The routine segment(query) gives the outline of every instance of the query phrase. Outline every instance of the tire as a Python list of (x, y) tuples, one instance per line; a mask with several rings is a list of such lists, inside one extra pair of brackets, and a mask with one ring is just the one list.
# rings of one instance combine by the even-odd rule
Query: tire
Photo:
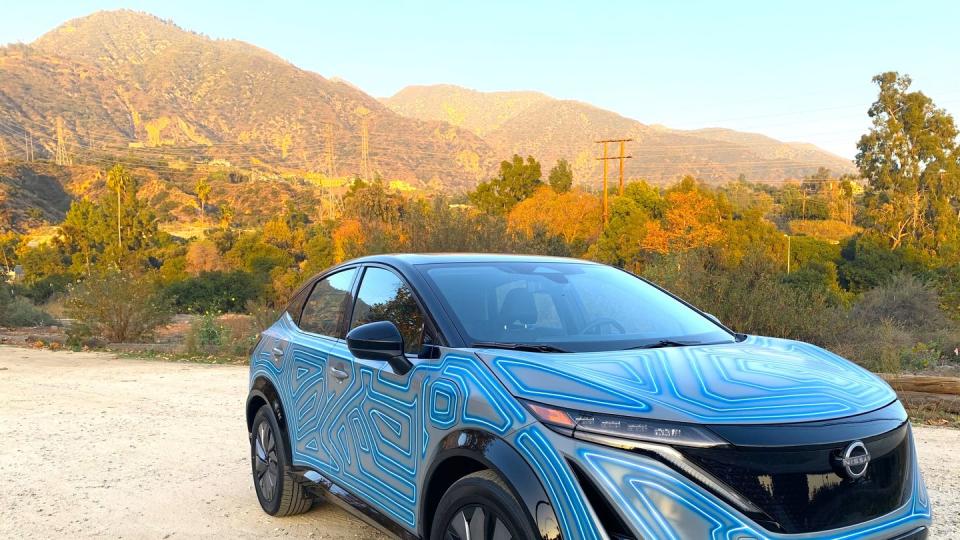
[(274, 516), (286, 516), (304, 513), (311, 508), (313, 501), (302, 484), (291, 471), (287, 451), (280, 427), (273, 411), (269, 405), (263, 405), (255, 415), (250, 438), (253, 482), (258, 499), (263, 510), (268, 514)]
[(506, 483), (494, 470), (484, 470), (465, 476), (453, 484), (442, 497), (435, 514), (430, 533), (430, 540), (513, 540), (534, 540), (538, 538), (532, 518), (521, 503), (512, 493)]

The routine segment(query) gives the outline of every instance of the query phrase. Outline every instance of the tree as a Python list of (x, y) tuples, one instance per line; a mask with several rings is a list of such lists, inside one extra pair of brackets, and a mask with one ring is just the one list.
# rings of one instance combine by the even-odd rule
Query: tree
[(195, 188), (197, 194), (199, 210), (201, 215), (201, 223), (205, 222), (205, 206), (212, 188), (206, 178), (201, 177), (197, 181)]
[(519, 231), (532, 238), (537, 230), (544, 230), (552, 235), (562, 237), (567, 244), (577, 243), (585, 248), (587, 243), (596, 238), (601, 218), (601, 202), (599, 197), (579, 190), (557, 192), (547, 187), (541, 187), (533, 195), (517, 204), (511, 211), (508, 217), (508, 225), (511, 230)]
[(185, 260), (185, 271), (192, 275), (197, 275), (203, 272), (222, 271), (226, 269), (223, 259), (219, 252), (215, 243), (210, 240), (205, 239), (192, 242), (187, 249)]
[(324, 231), (320, 231), (310, 237), (305, 246), (305, 259), (301, 266), (302, 272), (306, 275), (312, 275), (318, 273), (334, 264), (334, 247), (332, 242), (328, 235)]
[(332, 232), (333, 254), (333, 259), (336, 264), (365, 254), (367, 238), (364, 232), (365, 229), (358, 220), (349, 219), (342, 221), (338, 227)]
[(571, 189), (573, 182), (573, 173), (571, 167), (566, 159), (560, 159), (553, 168), (549, 171), (548, 182), (551, 188), (558, 193), (565, 193)]
[[(93, 268), (103, 268), (109, 265), (120, 267), (127, 265), (145, 267), (154, 250), (160, 246), (164, 236), (158, 229), (156, 217), (144, 201), (138, 200), (136, 181), (119, 167), (115, 167), (111, 172), (111, 185), (120, 186), (120, 197), (115, 200), (111, 193), (106, 194), (96, 201), (83, 199), (72, 202), (54, 242), (72, 265), (75, 274), (90, 273)], [(114, 230), (114, 224), (122, 225)]]
[(229, 229), (232, 223), (235, 216), (235, 210), (228, 202), (224, 202), (219, 205), (220, 217), (220, 224), (221, 228), (225, 229)]
[(277, 215), (266, 223), (263, 228), (263, 241), (283, 249), (289, 250), (293, 244), (293, 232), (282, 215)]
[(501, 161), (500, 170), (497, 177), (479, 184), (475, 190), (469, 194), (469, 200), (482, 211), (493, 215), (506, 215), (518, 203), (533, 194), (542, 184), (542, 174), (540, 164), (530, 155), (525, 162), (520, 156), (515, 154), (511, 161)]
[(0, 232), (0, 264), (5, 272), (13, 269), (16, 263), (16, 254), (21, 242), (21, 237), (11, 230), (7, 232)]
[(950, 252), (954, 258), (960, 250), (960, 172), (957, 163), (957, 131), (952, 117), (942, 109), (937, 108), (929, 97), (918, 91), (910, 92), (911, 78), (888, 71), (872, 78), (879, 87), (878, 97), (868, 111), (873, 126), (859, 141), (856, 163), (861, 173), (869, 182), (865, 203), (869, 229), (885, 239), (889, 249), (911, 246), (944, 254)]
[(673, 191), (666, 196), (669, 207), (662, 221), (650, 221), (646, 223), (646, 233), (641, 245), (646, 250), (664, 254), (682, 252), (716, 243), (723, 239), (720, 224), (720, 215), (715, 200), (697, 190), (693, 191)]
[(132, 182), (130, 176), (122, 165), (117, 164), (108, 172), (107, 185), (116, 192), (117, 210), (116, 208), (117, 224), (117, 240), (118, 254), (122, 249), (121, 215), (122, 213), (122, 195), (128, 188)]
[(171, 314), (169, 303), (159, 295), (153, 280), (147, 275), (133, 277), (115, 270), (111, 270), (97, 275), (91, 276), (71, 289), (66, 302), (66, 314), (77, 321), (70, 328), (70, 341), (87, 336), (99, 336), (111, 342), (124, 342), (135, 341), (150, 335), (155, 329), (169, 321)]

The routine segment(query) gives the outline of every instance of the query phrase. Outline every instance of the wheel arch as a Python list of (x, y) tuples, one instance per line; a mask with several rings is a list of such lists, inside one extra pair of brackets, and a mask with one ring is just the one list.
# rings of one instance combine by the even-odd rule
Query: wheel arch
[(252, 436), (253, 421), (260, 408), (264, 405), (269, 405), (273, 411), (281, 431), (288, 460), (292, 464), (292, 448), (285, 413), (280, 395), (273, 383), (263, 375), (256, 377), (247, 398), (245, 412), (248, 435)]
[(419, 510), (420, 536), (429, 540), (429, 528), (433, 521), (434, 513), (444, 493), (458, 480), (477, 471), (488, 469), (497, 471), (526, 510), (531, 523), (543, 539), (559, 540), (561, 536), (555, 512), (540, 480), (526, 461), (506, 440), (482, 430), (465, 429), (449, 433), (441, 441), (424, 478), (423, 489)]

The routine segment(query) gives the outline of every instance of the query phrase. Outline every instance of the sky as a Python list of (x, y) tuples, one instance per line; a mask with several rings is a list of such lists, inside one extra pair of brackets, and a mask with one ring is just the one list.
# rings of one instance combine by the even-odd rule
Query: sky
[(104, 9), (129, 8), (149, 12), (211, 37), (240, 39), (269, 50), (300, 67), (328, 77), (341, 77), (377, 97), (389, 96), (407, 85), (449, 83), (484, 91), (537, 90), (558, 98), (584, 101), (646, 123), (685, 129), (720, 127), (762, 133), (781, 140), (809, 142), (847, 158), (854, 158), (858, 138), (870, 126), (866, 111), (877, 94), (871, 76), (889, 69), (910, 75), (918, 88), (953, 114), (960, 114), (960, 42), (957, 38), (960, 1), (712, 1), (475, 1), (415, 1), (370, 2), (177, 0), (122, 2), (107, 0), (5, 1), (0, 20), (0, 43), (29, 42), (67, 20)]

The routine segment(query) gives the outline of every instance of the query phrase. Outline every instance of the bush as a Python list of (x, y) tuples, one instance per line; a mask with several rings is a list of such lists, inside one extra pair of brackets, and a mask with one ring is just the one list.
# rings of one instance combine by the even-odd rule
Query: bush
[(263, 302), (249, 301), (246, 305), (246, 311), (252, 317), (254, 329), (257, 333), (261, 332), (273, 325), (279, 317), (282, 310), (273, 307), (269, 304)]
[(863, 324), (848, 316), (841, 325), (833, 342), (828, 347), (831, 351), (860, 365), (874, 372), (895, 373), (903, 369), (902, 357), (904, 352), (914, 346), (916, 342), (912, 334), (890, 321), (882, 321), (878, 324)]
[(216, 316), (212, 314), (205, 314), (191, 324), (191, 327), (186, 339), (186, 348), (189, 353), (194, 354), (201, 353), (208, 354), (212, 354), (219, 351), (228, 338), (228, 331), (223, 325), (219, 323)]
[(905, 328), (925, 332), (934, 332), (949, 326), (948, 317), (940, 310), (940, 300), (936, 290), (909, 274), (897, 274), (885, 285), (871, 289), (863, 294), (853, 307), (852, 317), (869, 324), (877, 324), (885, 320), (891, 321)]
[(0, 284), (0, 326), (17, 327), (28, 327), (54, 324), (54, 320), (50, 315), (34, 306), (30, 301), (25, 298), (14, 295), (12, 289), (4, 284)]
[(213, 356), (245, 357), (256, 341), (258, 333), (254, 328), (255, 324), (251, 317), (239, 316), (232, 316), (218, 317), (213, 314), (206, 314), (193, 321), (185, 343), (187, 353), (195, 355), (199, 354)]
[(242, 312), (247, 303), (262, 294), (264, 285), (250, 273), (241, 271), (231, 272), (204, 272), (195, 277), (171, 284), (164, 291), (165, 297), (169, 299), (179, 313), (207, 313)]
[(940, 309), (940, 299), (935, 289), (909, 274), (900, 274), (891, 278), (888, 284), (866, 291), (857, 301), (839, 326), (837, 337), (830, 347), (834, 351), (874, 371), (894, 373), (903, 370), (920, 370), (942, 364), (952, 356), (954, 347), (960, 346), (960, 328)]
[(102, 274), (90, 276), (70, 289), (66, 303), (66, 314), (76, 321), (68, 330), (71, 344), (79, 344), (88, 336), (101, 337), (111, 342), (135, 342), (148, 337), (160, 326), (168, 322), (172, 313), (168, 302), (158, 293), (153, 281), (144, 276), (134, 278), (113, 270)]
[(830, 306), (831, 299), (820, 290), (805, 290), (779, 280), (774, 263), (759, 255), (751, 254), (736, 268), (724, 268), (704, 253), (693, 252), (682, 256), (667, 256), (647, 266), (644, 273), (648, 278), (706, 312), (714, 314), (731, 329), (740, 332), (807, 341), (820, 345), (830, 342), (838, 312)]
[(45, 303), (49, 301), (53, 295), (66, 292), (69, 285), (73, 280), (73, 277), (68, 274), (51, 274), (35, 280), (27, 284), (17, 285), (16, 290), (17, 294), (27, 298), (37, 305)]

